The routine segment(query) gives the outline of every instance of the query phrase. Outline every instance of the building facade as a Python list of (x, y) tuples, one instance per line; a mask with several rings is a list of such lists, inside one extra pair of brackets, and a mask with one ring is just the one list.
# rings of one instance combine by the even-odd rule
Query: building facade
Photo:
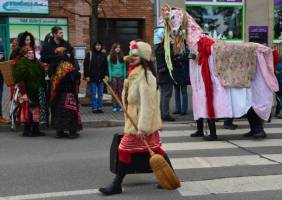
[[(3, 48), (7, 56), (9, 54), (11, 41), (22, 31), (31, 31), (37, 40), (43, 41), (47, 33), (49, 33), (53, 26), (60, 26), (64, 29), (65, 39), (70, 41), (71, 44), (79, 50), (90, 47), (90, 37), (91, 7), (85, 0), (22, 0), (1, 0), (0, 5), (0, 52)], [(99, 22), (98, 26), (99, 28), (98, 39), (105, 44), (108, 50), (113, 42), (120, 42), (126, 49), (130, 40), (138, 38), (151, 42), (153, 37), (153, 30), (154, 26), (153, 22), (154, 14), (153, 5), (150, 0), (144, 0), (140, 1), (132, 0), (105, 0), (100, 6)]]
[[(180, 7), (184, 8), (192, 15), (194, 14), (195, 18), (206, 32), (212, 36), (218, 39), (241, 41), (255, 41), (271, 45), (275, 42), (279, 47), (282, 40), (282, 0), (276, 0), (205, 0), (160, 0), (160, 6), (167, 4), (173, 7)], [(91, 43), (90, 38), (91, 6), (85, 0), (0, 0), (0, 51), (4, 51), (8, 57), (10, 49), (10, 44), (12, 39), (17, 37), (19, 33), (27, 30), (33, 33), (37, 40), (42, 41), (53, 26), (61, 26), (64, 30), (66, 39), (78, 50), (89, 48)], [(100, 6), (100, 10), (98, 28), (99, 31), (97, 39), (104, 43), (109, 52), (112, 43), (116, 42), (120, 42), (125, 50), (128, 50), (128, 41), (138, 38), (152, 43), (154, 24), (154, 0), (104, 0)], [(202, 11), (203, 9), (207, 11), (205, 16)]]

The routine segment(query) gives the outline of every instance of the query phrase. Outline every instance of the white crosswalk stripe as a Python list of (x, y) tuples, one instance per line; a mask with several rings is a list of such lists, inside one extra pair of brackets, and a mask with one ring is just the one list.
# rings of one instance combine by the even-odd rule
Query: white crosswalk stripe
[[(170, 137), (182, 137), (191, 136), (189, 135), (195, 132), (195, 130), (163, 130), (161, 134), (161, 137), (165, 137), (163, 138)], [(250, 129), (242, 129), (230, 130), (224, 129), (220, 129), (216, 131), (219, 136), (222, 135), (241, 135), (250, 131)], [(282, 134), (282, 128), (265, 128), (265, 130), (267, 133), (268, 134)]]
[(197, 196), (213, 194), (239, 193), (246, 192), (267, 191), (271, 191), (282, 190), (282, 175), (271, 175), (267, 176), (259, 176), (239, 177), (219, 179), (201, 181), (185, 182), (182, 183), (182, 187), (178, 191), (184, 196)]
[[(233, 122), (240, 127), (235, 130), (229, 130), (223, 129), (222, 122), (217, 123), (217, 133), (219, 138), (224, 136), (225, 140), (209, 142), (204, 141), (200, 138), (194, 138), (189, 142), (190, 134), (195, 132), (196, 128), (195, 124), (185, 124), (169, 125), (165, 127), (161, 134), (164, 142), (163, 147), (170, 155), (171, 162), (175, 170), (180, 173), (191, 173), (191, 170), (218, 169), (233, 169), (237, 167), (245, 168), (246, 167), (261, 167), (264, 169), (272, 169), (268, 166), (277, 167), (281, 166), (282, 160), (282, 119), (273, 119), (272, 122), (265, 125), (265, 130), (271, 139), (258, 140), (251, 138), (239, 137), (250, 131), (247, 121), (240, 120)], [(223, 178), (219, 173), (218, 178), (214, 177), (205, 181), (205, 177), (196, 178), (197, 181), (182, 180), (182, 187), (178, 190), (181, 195), (186, 197), (195, 196), (202, 196), (212, 194), (233, 194), (249, 192), (274, 191), (282, 191), (282, 173), (277, 175), (273, 175), (271, 170), (262, 175), (250, 176), (247, 174), (241, 175), (239, 170), (234, 177)], [(263, 153), (266, 149), (271, 149), (278, 148), (275, 153), (270, 151)], [(228, 141), (228, 136), (233, 136), (237, 134), (239, 139), (232, 137)], [(237, 152), (237, 155), (229, 155), (233, 152)], [(172, 130), (173, 127), (179, 130)], [(188, 154), (193, 151), (192, 155)]]

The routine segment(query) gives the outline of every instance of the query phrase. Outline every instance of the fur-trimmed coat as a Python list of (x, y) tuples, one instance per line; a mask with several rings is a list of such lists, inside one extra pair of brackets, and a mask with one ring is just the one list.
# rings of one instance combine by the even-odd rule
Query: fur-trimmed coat
[[(139, 131), (142, 131), (148, 134), (151, 134), (160, 129), (161, 129), (162, 125), (160, 110), (160, 93), (157, 87), (156, 79), (152, 73), (148, 69), (147, 74), (147, 81), (146, 79), (143, 67), (139, 66), (134, 69), (129, 75), (125, 82), (123, 91), (122, 96), (123, 103), (126, 107), (127, 111), (137, 126)], [(136, 134), (137, 132), (134, 127), (131, 123), (129, 119), (125, 116), (125, 120), (124, 133), (129, 134)]]

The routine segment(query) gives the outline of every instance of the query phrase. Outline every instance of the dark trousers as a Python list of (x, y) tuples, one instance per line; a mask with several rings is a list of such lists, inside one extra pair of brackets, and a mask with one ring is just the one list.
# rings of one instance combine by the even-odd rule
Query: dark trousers
[(282, 107), (282, 94), (281, 94), (277, 92), (276, 95), (276, 99), (277, 105), (276, 106), (275, 113), (276, 115), (280, 114), (280, 111)]
[[(121, 98), (123, 87), (123, 82), (124, 82), (123, 78), (114, 78), (113, 76), (112, 81), (112, 87), (114, 91), (120, 100), (121, 100)], [(112, 98), (112, 100), (113, 104), (117, 104), (117, 100), (116, 102), (115, 98)]]
[(168, 117), (170, 115), (169, 110), (169, 106), (170, 100), (172, 96), (173, 86), (173, 84), (169, 83), (165, 84), (161, 84), (160, 87), (161, 98), (160, 100), (161, 114), (162, 118)]
[[(216, 129), (215, 120), (213, 119), (207, 119), (208, 126), (210, 131), (210, 135), (216, 135)], [(199, 118), (201, 119), (196, 120), (197, 126), (197, 131), (199, 131), (203, 132), (204, 130), (204, 122), (203, 118)]]

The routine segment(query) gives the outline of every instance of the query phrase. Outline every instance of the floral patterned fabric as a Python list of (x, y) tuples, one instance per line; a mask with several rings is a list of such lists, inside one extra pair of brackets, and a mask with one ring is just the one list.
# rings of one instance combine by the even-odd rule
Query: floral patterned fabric
[(70, 72), (75, 70), (74, 66), (69, 62), (65, 62), (67, 61), (63, 62), (59, 65), (57, 70), (56, 71), (56, 72), (52, 78), (51, 83), (52, 83), (51, 86), (51, 101), (56, 95), (56, 90), (58, 86), (59, 85), (61, 80), (64, 76)]
[(251, 87), (251, 82), (255, 77), (256, 73), (257, 59), (256, 51), (258, 46), (254, 43), (224, 43), (218, 42), (214, 45), (215, 59), (215, 76), (220, 77), (221, 83), (224, 87), (247, 88)]

